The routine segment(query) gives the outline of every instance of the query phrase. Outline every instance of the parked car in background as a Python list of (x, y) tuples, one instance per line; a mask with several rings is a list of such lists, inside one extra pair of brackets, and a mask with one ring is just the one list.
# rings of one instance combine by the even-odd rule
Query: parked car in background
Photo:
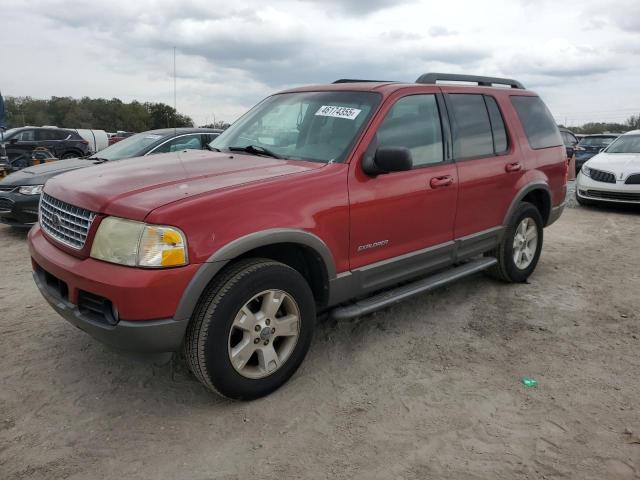
[(4, 135), (9, 162), (13, 160), (9, 151), (9, 147), (15, 147), (15, 150), (22, 152), (39, 147), (45, 148), (51, 152), (54, 157), (62, 159), (86, 156), (90, 151), (89, 142), (82, 137), (79, 133), (73, 130), (53, 127), (20, 127), (7, 130)]
[(596, 203), (623, 203), (640, 204), (640, 130), (635, 130), (621, 135), (601, 152), (596, 154), (584, 163), (577, 178), (576, 191), (576, 200), (583, 205), (588, 205)]
[(135, 132), (117, 131), (109, 136), (108, 142), (109, 146), (131, 136), (135, 135)]
[[(543, 229), (561, 216), (567, 191), (567, 157), (558, 128), (543, 101), (515, 80), (462, 75), (424, 74), (413, 84), (348, 80), (288, 90), (266, 98), (211, 143), (211, 152), (194, 152), (110, 164), (53, 178), (44, 186), (39, 222), (28, 235), (35, 282), (46, 299), (62, 317), (97, 339), (118, 349), (142, 352), (184, 351), (188, 367), (207, 388), (232, 398), (249, 400), (269, 394), (289, 379), (299, 367), (311, 344), (317, 312), (330, 312), (335, 319), (355, 318), (485, 269), (503, 282), (525, 282), (535, 269), (542, 250)], [(441, 81), (473, 82), (477, 85), (445, 85)]]
[(619, 137), (619, 134), (596, 134), (585, 136), (578, 144), (576, 147), (576, 162), (575, 167), (576, 173), (580, 171), (585, 162), (612, 143), (615, 139)]
[(575, 148), (579, 141), (575, 134), (569, 130), (565, 128), (559, 128), (567, 154), (567, 158), (569, 159), (573, 156), (575, 152)]
[(75, 158), (29, 167), (9, 175), (0, 181), (0, 223), (18, 227), (29, 227), (37, 221), (37, 210), (43, 185), (50, 178), (69, 171), (87, 167), (108, 161), (121, 160), (155, 154), (191, 149), (207, 149), (210, 142), (220, 134), (216, 129), (186, 128), (172, 129), (154, 130), (129, 137), (87, 158)]

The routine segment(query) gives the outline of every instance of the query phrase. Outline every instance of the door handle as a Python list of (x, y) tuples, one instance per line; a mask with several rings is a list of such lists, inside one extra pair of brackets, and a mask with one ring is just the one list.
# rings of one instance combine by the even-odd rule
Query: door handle
[(521, 170), (523, 168), (522, 167), (521, 163), (517, 162), (513, 163), (510, 163), (505, 166), (506, 173), (507, 172), (516, 172)]
[(449, 175), (444, 175), (446, 176), (443, 176), (431, 178), (430, 183), (430, 187), (435, 188), (444, 187), (452, 185), (454, 181), (453, 177)]

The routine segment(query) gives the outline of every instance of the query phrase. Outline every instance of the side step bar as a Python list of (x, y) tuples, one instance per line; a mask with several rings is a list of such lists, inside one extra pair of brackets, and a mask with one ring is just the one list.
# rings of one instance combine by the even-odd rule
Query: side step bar
[(331, 313), (332, 318), (339, 320), (343, 320), (352, 318), (367, 314), (414, 296), (440, 287), (472, 274), (479, 272), (497, 264), (497, 259), (490, 257), (485, 257), (471, 261), (409, 284), (394, 288), (345, 306), (335, 308)]

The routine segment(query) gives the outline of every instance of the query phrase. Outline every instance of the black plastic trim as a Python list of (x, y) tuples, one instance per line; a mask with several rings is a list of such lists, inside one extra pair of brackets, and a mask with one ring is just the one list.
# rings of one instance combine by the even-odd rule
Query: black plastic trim
[(486, 86), (490, 87), (495, 84), (506, 85), (516, 89), (525, 89), (522, 83), (516, 80), (507, 78), (494, 77), (470, 75), (443, 73), (427, 73), (420, 76), (416, 81), (416, 83), (425, 84), (435, 84), (439, 81), (453, 81), (477, 83), (480, 86)]
[(371, 313), (382, 308), (389, 306), (414, 296), (443, 286), (460, 279), (486, 269), (496, 264), (497, 260), (492, 257), (484, 257), (444, 271), (409, 284), (385, 291), (373, 296), (355, 303), (334, 309), (331, 313), (332, 318), (339, 320), (343, 320)]

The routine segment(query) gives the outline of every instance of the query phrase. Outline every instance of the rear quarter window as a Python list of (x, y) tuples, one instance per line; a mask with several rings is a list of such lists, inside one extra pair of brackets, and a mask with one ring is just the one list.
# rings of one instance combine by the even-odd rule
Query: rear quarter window
[(519, 117), (525, 131), (529, 144), (532, 149), (540, 149), (564, 145), (563, 141), (559, 130), (551, 114), (546, 106), (539, 97), (533, 96), (512, 96), (511, 101)]

